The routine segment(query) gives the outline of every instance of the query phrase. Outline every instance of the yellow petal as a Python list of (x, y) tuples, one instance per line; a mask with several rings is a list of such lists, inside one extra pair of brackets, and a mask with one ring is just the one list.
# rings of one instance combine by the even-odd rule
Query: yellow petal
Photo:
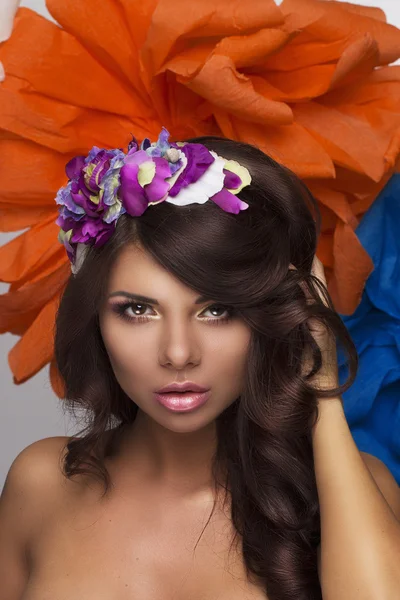
[(234, 160), (226, 160), (225, 163), (224, 168), (236, 174), (241, 178), (242, 182), (238, 188), (232, 189), (227, 188), (230, 192), (234, 194), (238, 194), (245, 186), (249, 185), (251, 181), (251, 177), (248, 169), (244, 167)]
[(140, 164), (137, 178), (139, 184), (143, 187), (147, 184), (151, 183), (155, 175), (156, 167), (155, 163), (152, 161), (147, 161)]

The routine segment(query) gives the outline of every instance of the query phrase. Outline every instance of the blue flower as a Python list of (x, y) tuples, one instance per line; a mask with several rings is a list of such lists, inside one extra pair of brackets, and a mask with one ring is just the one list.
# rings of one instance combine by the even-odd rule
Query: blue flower
[[(378, 457), (385, 463), (400, 485), (400, 235), (400, 174), (395, 174), (381, 192), (363, 218), (355, 232), (374, 263), (374, 269), (367, 281), (360, 304), (351, 316), (341, 316), (353, 339), (358, 350), (360, 362), (359, 372), (353, 385), (343, 396), (345, 414), (354, 439), (359, 449)], [(347, 375), (347, 370), (344, 366), (344, 357), (338, 352), (340, 380), (342, 384)]]

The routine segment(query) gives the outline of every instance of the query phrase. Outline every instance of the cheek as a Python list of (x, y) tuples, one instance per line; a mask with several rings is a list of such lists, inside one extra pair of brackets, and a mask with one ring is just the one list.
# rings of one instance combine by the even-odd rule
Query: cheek
[(210, 363), (215, 371), (216, 379), (221, 378), (225, 385), (228, 384), (232, 389), (236, 390), (241, 387), (245, 373), (248, 352), (250, 341), (250, 331), (241, 326), (234, 329), (227, 335), (216, 335), (215, 346), (209, 351)]
[(101, 324), (101, 333), (111, 364), (116, 375), (119, 380), (125, 376), (133, 377), (136, 379), (142, 376), (147, 376), (149, 365), (155, 361), (151, 349), (153, 345), (148, 335), (141, 335), (133, 325), (116, 322), (115, 319), (109, 319), (105, 318)]

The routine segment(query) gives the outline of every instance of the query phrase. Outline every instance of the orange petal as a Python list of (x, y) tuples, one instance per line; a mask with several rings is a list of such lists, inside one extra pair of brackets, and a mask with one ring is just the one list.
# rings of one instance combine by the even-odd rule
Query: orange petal
[(344, 114), (333, 108), (324, 106), (316, 102), (309, 102), (295, 105), (294, 110), (295, 120), (319, 140), (321, 144), (335, 162), (352, 170), (362, 173), (367, 173), (373, 180), (377, 181), (383, 176), (385, 169), (383, 158), (384, 153), (390, 140), (391, 134), (380, 129), (374, 130), (363, 120)]
[[(37, 206), (25, 206), (22, 210), (21, 205), (14, 203), (12, 198), (1, 198), (0, 205), (0, 231), (9, 232), (18, 231), (28, 227), (30, 227), (49, 217), (49, 214), (53, 214), (54, 210), (53, 207), (40, 206), (39, 202)], [(10, 200), (8, 202), (2, 200)]]
[(254, 68), (258, 65), (263, 65), (268, 56), (277, 52), (287, 43), (290, 41), (291, 34), (278, 28), (264, 28), (248, 35), (234, 36), (223, 38), (215, 47), (214, 53), (224, 55), (231, 59), (236, 68), (250, 67)]
[(355, 233), (350, 226), (339, 221), (335, 231), (333, 250), (335, 258), (334, 271), (332, 278), (328, 281), (328, 290), (332, 297), (336, 310), (343, 315), (351, 315), (359, 304), (361, 299), (366, 280), (374, 268), (372, 260), (363, 247)]
[[(310, 38), (321, 40), (351, 39), (354, 34), (362, 33), (372, 35), (379, 45), (380, 57), (382, 65), (395, 61), (399, 57), (400, 49), (400, 32), (398, 28), (385, 22), (383, 14), (379, 13), (379, 19), (376, 18), (378, 9), (368, 11), (367, 7), (359, 8), (345, 2), (321, 2), (317, 0), (284, 0), (280, 6), (282, 12), (286, 18), (285, 22), (293, 28), (298, 28), (300, 24), (304, 31), (298, 36), (308, 41)], [(314, 59), (319, 62), (319, 56)]]
[[(30, 205), (37, 207), (41, 204), (55, 209), (55, 191), (67, 181), (65, 166), (72, 154), (68, 156), (56, 153), (45, 147), (20, 138), (15, 139), (0, 139), (0, 154), (7, 157), (7, 161), (0, 162), (0, 180), (2, 184), (0, 190), (0, 204), (5, 196), (8, 202), (10, 197), (15, 197), (15, 204)], [(21, 176), (23, 170), (23, 178)]]
[[(189, 11), (186, 0), (161, 0), (157, 4), (141, 55), (144, 73), (149, 81), (160, 70), (174, 46), (186, 39), (197, 39), (203, 41), (207, 37), (213, 36), (217, 37), (235, 35), (239, 32), (248, 33), (257, 29), (281, 25), (283, 21), (282, 13), (273, 0), (254, 0), (250, 3), (236, 2), (233, 11), (231, 0), (218, 0), (217, 4), (212, 0), (191, 3)], [(191, 45), (195, 45), (192, 40)]]
[(300, 70), (318, 65), (323, 65), (334, 64), (338, 61), (348, 45), (348, 40), (339, 39), (311, 38), (305, 31), (293, 29), (288, 23), (285, 23), (285, 30), (289, 29), (292, 33), (289, 39), (289, 43), (282, 47), (279, 52), (266, 57), (264, 64), (258, 68), (257, 72), (266, 75), (270, 73), (274, 76), (284, 72), (296, 74)]
[(304, 128), (296, 123), (283, 127), (264, 127), (237, 119), (233, 119), (234, 128), (238, 139), (255, 145), (276, 160), (291, 169), (300, 177), (334, 177), (334, 166), (328, 154), (313, 136)]
[(258, 64), (264, 65), (267, 55), (276, 52), (290, 40), (290, 34), (279, 29), (272, 29), (268, 28), (257, 31), (248, 35), (239, 35), (223, 38), (216, 45), (215, 41), (199, 41), (195, 46), (189, 45), (181, 52), (176, 54), (171, 58), (158, 70), (157, 74), (169, 70), (183, 77), (191, 77), (197, 73), (212, 53), (229, 57), (236, 68), (249, 66), (253, 68)]
[(193, 78), (187, 81), (178, 77), (178, 81), (186, 85), (190, 89), (219, 107), (242, 119), (246, 119), (255, 123), (283, 125), (291, 123), (293, 119), (292, 112), (289, 106), (283, 103), (274, 101), (257, 93), (254, 88), (250, 78), (238, 72), (230, 58), (219, 55), (213, 55)]
[(378, 21), (386, 22), (386, 17), (384, 11), (380, 8), (354, 4), (352, 3), (341, 1), (341, 5), (343, 5), (346, 10), (356, 14), (357, 15), (362, 15)]
[(32, 93), (26, 95), (27, 84), (22, 80), (17, 79), (9, 75), (0, 87), (0, 127), (11, 132), (53, 149), (59, 152), (79, 154), (95, 145), (102, 147), (125, 147), (131, 139), (129, 132), (133, 130), (138, 137), (149, 130), (149, 124), (145, 127), (141, 115), (134, 121), (126, 117), (83, 108), (67, 104), (49, 97)]
[[(11, 38), (1, 46), (0, 55), (6, 73), (5, 86), (10, 75), (24, 81), (26, 93), (40, 94), (67, 104), (106, 112), (123, 116), (142, 114), (143, 118), (151, 118), (148, 99), (144, 100), (139, 97), (134, 88), (128, 86), (112, 70), (108, 70), (101, 62), (102, 56), (90, 54), (73, 36), (52, 22), (29, 10), (21, 8), (18, 12)], [(124, 39), (123, 29), (115, 31), (114, 38), (107, 41), (110, 45)], [(97, 10), (97, 14), (102, 15), (102, 19), (106, 24), (111, 16)], [(120, 61), (132, 61), (132, 50), (125, 58), (121, 56)], [(87, 21), (79, 24), (88, 32)], [(129, 35), (124, 41), (124, 49), (129, 45)], [(38, 48), (42, 51), (26, 51), (26, 48)], [(72, 12), (70, 16), (72, 20), (80, 17)], [(80, 6), (85, 7), (86, 3), (79, 2)], [(47, 61), (41, 60), (44, 53)]]
[(22, 383), (34, 375), (52, 359), (54, 351), (54, 329), (56, 314), (59, 303), (59, 298), (57, 297), (50, 300), (43, 308), (36, 319), (23, 336), (11, 350), (9, 353), (9, 364), (14, 376), (15, 383)]
[(48, 303), (51, 298), (56, 296), (65, 285), (71, 272), (69, 263), (65, 263), (50, 273), (31, 284), (26, 285), (16, 291), (10, 291), (4, 294), (0, 295), (0, 333), (9, 332), (20, 335), (24, 333), (29, 326), (33, 323), (43, 306)]
[(16, 237), (0, 248), (0, 281), (11, 282), (18, 280), (27, 276), (28, 272), (40, 270), (42, 272), (48, 262), (55, 262), (60, 259), (61, 253), (65, 254), (65, 250), (57, 238), (59, 227), (54, 223), (58, 213), (56, 211), (45, 220), (40, 222), (29, 230)]
[(44, 147), (14, 135), (8, 135), (3, 129), (0, 136), (0, 155), (7, 156), (7, 161), (0, 162), (0, 180), (2, 184), (0, 191), (0, 231), (17, 231), (49, 218), (52, 214), (56, 219), (55, 208), (56, 210), (55, 198), (56, 190), (66, 183), (65, 164), (73, 155), (67, 155), (56, 153)]
[(199, 42), (196, 46), (189, 46), (182, 51), (174, 55), (162, 65), (155, 75), (163, 74), (166, 71), (170, 71), (185, 78), (189, 78), (196, 74), (202, 67), (206, 61), (213, 52), (215, 47), (215, 41), (209, 41), (208, 40)]
[(313, 194), (319, 201), (329, 208), (332, 212), (336, 214), (338, 218), (349, 225), (354, 231), (360, 222), (353, 213), (347, 198), (346, 195), (338, 191), (330, 189), (327, 185), (324, 186), (310, 181), (308, 185)]
[(336, 64), (314, 64), (291, 70), (290, 73), (282, 70), (264, 70), (260, 73), (268, 77), (268, 82), (280, 91), (282, 100), (291, 101), (304, 101), (321, 96), (336, 86), (350, 84), (355, 80), (358, 84), (361, 77), (369, 73), (379, 62), (379, 48), (375, 40), (369, 36), (363, 36), (355, 39), (352, 43), (343, 44), (342, 53), (337, 59)]
[(59, 304), (59, 298), (57, 297), (49, 301), (40, 312), (38, 316), (23, 336), (10, 351), (8, 355), (8, 361), (11, 369), (14, 374), (15, 382), (22, 383), (34, 375), (48, 363), (52, 358), (54, 351), (54, 326), (56, 318), (57, 309)]
[(400, 65), (395, 65), (388, 67), (381, 67), (372, 71), (360, 81), (355, 82), (332, 90), (324, 96), (323, 103), (330, 105), (339, 105), (344, 108), (348, 106), (356, 105), (360, 111), (365, 103), (366, 106), (373, 106), (378, 105), (389, 110), (393, 111), (393, 113), (398, 114), (400, 91)]
[[(145, 40), (145, 31), (144, 27), (148, 27), (156, 4), (147, 0), (140, 0), (140, 10), (129, 0), (116, 3), (112, 0), (102, 0), (100, 11), (98, 0), (70, 0), (63, 2), (56, 0), (47, 0), (47, 6), (51, 14), (55, 19), (70, 35), (81, 43), (83, 48), (87, 49), (86, 56), (96, 57), (99, 65), (103, 65), (109, 74), (115, 74), (121, 83), (117, 82), (117, 90), (111, 87), (108, 91), (98, 87), (98, 93), (112, 96), (119, 93), (118, 89), (124, 81), (134, 88), (129, 94), (127, 108), (131, 104), (133, 99), (141, 105), (136, 105), (137, 113), (143, 112), (143, 117), (149, 114), (151, 103), (141, 79), (140, 64), (137, 58), (139, 47)], [(96, 84), (98, 80), (95, 73), (89, 71), (91, 83)], [(78, 70), (78, 79), (82, 76), (83, 71)]]
[[(327, 238), (332, 235), (337, 223), (337, 216), (329, 207), (324, 204), (319, 203), (319, 209), (321, 213), (322, 220), (321, 231), (321, 235), (325, 234), (326, 239)], [(333, 266), (334, 263), (332, 254), (332, 260), (329, 264), (329, 266)], [(330, 241), (331, 246), (333, 241)]]

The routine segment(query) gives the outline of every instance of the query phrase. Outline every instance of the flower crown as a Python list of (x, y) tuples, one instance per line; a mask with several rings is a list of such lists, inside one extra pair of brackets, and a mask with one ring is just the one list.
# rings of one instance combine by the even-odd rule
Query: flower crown
[(56, 224), (60, 226), (58, 238), (65, 247), (75, 275), (82, 263), (88, 245), (101, 246), (108, 241), (114, 231), (119, 217), (126, 212), (133, 217), (141, 216), (149, 206), (165, 201), (182, 207), (194, 203), (202, 204), (210, 200), (227, 212), (238, 214), (242, 210), (247, 209), (249, 205), (238, 198), (237, 194), (252, 181), (248, 170), (235, 161), (222, 158), (199, 143), (168, 142), (169, 132), (163, 127), (156, 143), (152, 143), (146, 137), (139, 146), (135, 138), (129, 143), (127, 154), (120, 149), (101, 149), (94, 146), (87, 156), (76, 156), (66, 164), (66, 172), (69, 182), (57, 191), (56, 202), (60, 207)]

